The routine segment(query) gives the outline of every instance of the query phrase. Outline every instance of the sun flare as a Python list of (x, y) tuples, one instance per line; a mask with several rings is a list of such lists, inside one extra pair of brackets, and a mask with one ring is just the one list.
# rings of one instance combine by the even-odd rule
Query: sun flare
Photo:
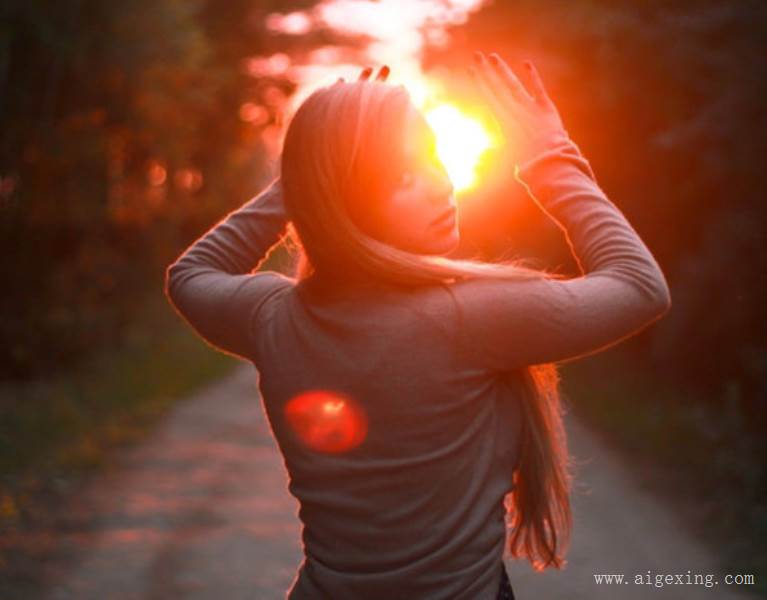
[(426, 112), (426, 120), (432, 128), (437, 139), (437, 152), (457, 192), (468, 190), (476, 183), (478, 167), (483, 154), (495, 145), (493, 137), (480, 121), (465, 113), (452, 104), (442, 103)]

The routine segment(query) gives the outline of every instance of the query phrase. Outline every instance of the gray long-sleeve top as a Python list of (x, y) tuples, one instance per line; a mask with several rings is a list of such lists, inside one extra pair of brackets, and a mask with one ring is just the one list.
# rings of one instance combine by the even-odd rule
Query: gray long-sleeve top
[[(599, 188), (589, 163), (564, 131), (542, 140), (517, 168), (516, 176), (539, 206), (563, 230), (583, 275), (565, 280), (508, 281), (487, 278), (404, 290), (390, 285), (356, 284), (330, 291), (272, 272), (253, 272), (285, 233), (286, 219), (277, 182), (230, 214), (196, 241), (167, 269), (166, 293), (175, 309), (211, 345), (252, 362), (257, 367), (264, 408), (289, 473), (289, 490), (299, 501), (305, 557), (288, 597), (292, 599), (380, 599), (494, 600), (500, 579), (505, 533), (503, 497), (512, 490), (512, 473), (517, 463), (520, 419), (519, 370), (527, 365), (568, 361), (601, 351), (635, 334), (668, 312), (671, 304), (667, 283), (653, 256), (621, 212)], [(310, 390), (330, 390), (355, 401), (368, 420), (363, 442), (344, 453), (319, 452), (303, 444), (283, 412), (290, 399)]]

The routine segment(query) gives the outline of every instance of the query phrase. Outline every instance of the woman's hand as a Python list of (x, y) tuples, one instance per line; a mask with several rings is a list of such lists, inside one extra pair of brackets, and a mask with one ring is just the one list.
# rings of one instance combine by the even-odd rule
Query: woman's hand
[[(390, 70), (387, 65), (383, 65), (379, 70), (374, 81), (385, 82), (388, 77)], [(364, 81), (368, 80), (372, 74), (373, 70), (372, 66), (364, 68), (359, 77), (359, 81)]]
[[(390, 69), (387, 65), (383, 65), (379, 70), (374, 80), (380, 82), (385, 82), (388, 77), (390, 73)], [(358, 81), (365, 81), (369, 80), (373, 72), (373, 67), (365, 67), (361, 72), (358, 78)], [(345, 81), (343, 77), (340, 77), (336, 83), (344, 83)]]
[(537, 70), (530, 61), (525, 61), (527, 88), (521, 83), (520, 79), (501, 57), (494, 53), (487, 57), (479, 51), (474, 54), (475, 67), (470, 69), (481, 92), (489, 104), (507, 140), (520, 148), (520, 155), (526, 156), (545, 140), (553, 136), (567, 134), (560, 116), (554, 104), (548, 96)]

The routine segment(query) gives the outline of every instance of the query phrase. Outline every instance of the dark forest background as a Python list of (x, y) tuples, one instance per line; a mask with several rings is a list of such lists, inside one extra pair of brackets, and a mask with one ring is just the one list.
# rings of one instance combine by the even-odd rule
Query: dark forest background
[[(12, 0), (0, 4), (0, 381), (7, 392), (0, 410), (10, 415), (18, 389), (64, 375), (94, 356), (122, 347), (135, 329), (148, 302), (162, 294), (163, 271), (189, 243), (230, 210), (254, 196), (273, 169), (267, 151), (296, 82), (280, 76), (255, 77), (242, 67), (246, 59), (279, 51), (295, 57), (328, 43), (358, 48), (365, 40), (343, 39), (324, 29), (302, 37), (274, 35), (265, 28), (266, 15), (309, 6), (309, 2), (178, 0), (135, 0), (131, 2)], [(727, 485), (752, 511), (745, 526), (767, 538), (767, 335), (767, 239), (765, 158), (767, 154), (767, 5), (758, 1), (521, 1), (492, 3), (451, 32), (453, 44), (425, 52), (424, 68), (460, 69), (474, 48), (499, 52), (513, 63), (525, 57), (535, 60), (571, 134), (594, 166), (601, 186), (628, 217), (658, 259), (671, 285), (673, 308), (664, 320), (622, 347), (648, 391), (640, 401), (680, 416), (705, 439), (706, 461), (719, 461), (719, 485)], [(559, 232), (529, 208), (509, 211), (498, 192), (466, 201), (466, 249), (489, 256), (529, 249), (555, 265), (569, 260)], [(8, 429), (0, 428), (0, 453), (15, 452)]]

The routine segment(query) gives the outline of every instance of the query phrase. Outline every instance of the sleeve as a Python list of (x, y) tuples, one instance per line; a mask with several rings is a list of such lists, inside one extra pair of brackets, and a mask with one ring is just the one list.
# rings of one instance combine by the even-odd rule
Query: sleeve
[(516, 281), (497, 279), (474, 279), (453, 284), (452, 290), (461, 316), (459, 337), (468, 347), (471, 357), (483, 367), (502, 371), (549, 362), (566, 362), (602, 351), (639, 332), (668, 312), (671, 306), (670, 292), (662, 271), (651, 253), (622, 213), (607, 197), (597, 184), (592, 168), (573, 141), (563, 131), (536, 146), (535, 153), (517, 166), (515, 175), (538, 205), (561, 229), (582, 273), (580, 277), (565, 279), (543, 279)]
[(262, 304), (280, 292), (293, 285), (293, 280), (275, 272), (253, 273), (285, 235), (287, 223), (279, 180), (275, 180), (270, 186), (239, 208), (233, 211), (186, 249), (178, 259), (165, 270), (165, 294), (171, 304), (199, 335), (215, 347), (227, 353), (250, 359), (253, 350), (252, 333), (256, 327), (256, 316)]

